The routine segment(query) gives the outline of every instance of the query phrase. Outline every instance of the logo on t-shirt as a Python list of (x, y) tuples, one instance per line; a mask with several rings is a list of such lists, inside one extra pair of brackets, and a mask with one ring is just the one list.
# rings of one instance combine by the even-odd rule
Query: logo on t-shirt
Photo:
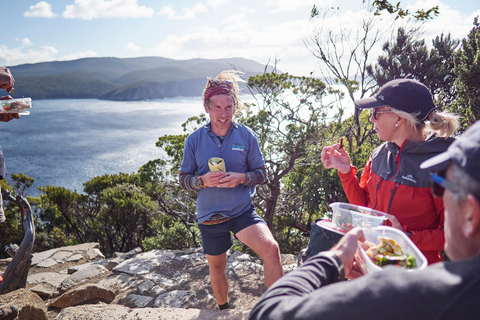
[(232, 151), (242, 151), (242, 153), (245, 149), (245, 146), (233, 144), (232, 147)]

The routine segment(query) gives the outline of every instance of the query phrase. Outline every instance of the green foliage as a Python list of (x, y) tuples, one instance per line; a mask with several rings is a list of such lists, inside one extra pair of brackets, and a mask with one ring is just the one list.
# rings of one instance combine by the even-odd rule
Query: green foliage
[(402, 9), (399, 2), (395, 5), (391, 4), (388, 0), (374, 0), (372, 5), (376, 8), (375, 15), (381, 15), (381, 12), (385, 10), (390, 14), (396, 14), (396, 19), (400, 18), (404, 18), (410, 15), (417, 20), (421, 21), (426, 20), (433, 19), (433, 17), (439, 15), (439, 7), (438, 5), (426, 10), (424, 9), (419, 9), (413, 14), (410, 13), (409, 10)]
[(153, 218), (153, 214), (157, 208), (156, 204), (135, 185), (124, 183), (103, 190), (99, 196), (103, 205), (96, 220), (90, 224), (99, 227), (96, 231), (104, 244), (106, 254), (111, 254), (116, 251), (125, 252), (141, 245), (143, 238), (153, 235), (153, 231), (149, 226)]
[(463, 39), (461, 49), (454, 54), (455, 74), (458, 76), (455, 82), (458, 92), (458, 98), (452, 107), (452, 111), (461, 115), (461, 122), (463, 130), (467, 129), (470, 125), (480, 119), (480, 32), (480, 25), (477, 16), (474, 20), (474, 25), (466, 39)]
[(40, 218), (43, 223), (38, 233), (43, 247), (49, 244), (57, 246), (88, 242), (99, 242), (102, 252), (108, 255), (116, 251), (125, 252), (140, 246), (143, 238), (155, 234), (149, 226), (155, 217), (158, 207), (154, 201), (136, 185), (141, 180), (138, 175), (121, 173), (113, 175), (107, 175), (96, 177), (84, 184), (86, 194), (79, 194), (61, 187), (49, 186), (39, 188), (43, 193), (41, 197), (41, 209), (39, 213)]
[(146, 251), (154, 249), (176, 249), (180, 250), (192, 247), (196, 247), (198, 245), (193, 241), (195, 237), (200, 237), (200, 232), (197, 227), (193, 227), (189, 230), (181, 221), (175, 221), (172, 217), (166, 216), (162, 216), (153, 222), (151, 226), (157, 232), (156, 236), (151, 237), (147, 237), (141, 242)]
[(403, 28), (399, 28), (395, 39), (390, 42), (386, 42), (383, 46), (384, 55), (378, 57), (377, 63), (373, 68), (370, 64), (366, 70), (375, 80), (378, 86), (382, 86), (387, 82), (394, 79), (406, 77), (408, 75), (426, 85), (437, 98), (437, 103), (441, 106), (448, 106), (455, 98), (456, 93), (454, 83), (455, 80), (453, 58), (453, 54), (459, 43), (459, 41), (451, 39), (450, 35), (444, 36), (445, 35), (437, 36), (432, 42), (432, 48), (428, 50), (424, 40), (415, 40), (416, 32), (412, 30), (408, 31)]
[(257, 135), (267, 168), (268, 184), (258, 188), (258, 196), (256, 206), (261, 210), (269, 228), (273, 230), (273, 223), (278, 201), (283, 188), (281, 179), (297, 166), (309, 161), (306, 157), (308, 153), (309, 146), (318, 142), (319, 133), (325, 130), (325, 124), (330, 106), (322, 104), (322, 100), (328, 91), (325, 84), (317, 79), (309, 77), (297, 77), (287, 74), (268, 73), (260, 76), (250, 77), (248, 81), (249, 88), (261, 98), (257, 105), (250, 106), (258, 110), (256, 114), (249, 113), (239, 121), (253, 129)]

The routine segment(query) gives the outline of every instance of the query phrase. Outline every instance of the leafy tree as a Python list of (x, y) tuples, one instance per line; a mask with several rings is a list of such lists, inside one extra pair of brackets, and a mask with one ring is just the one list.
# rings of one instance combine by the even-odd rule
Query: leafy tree
[(176, 221), (168, 216), (163, 216), (160, 218), (155, 220), (152, 224), (152, 228), (157, 231), (156, 236), (146, 238), (141, 242), (146, 251), (153, 249), (183, 249), (191, 247), (198, 247), (197, 243), (193, 241), (196, 237), (200, 237), (200, 232), (198, 228), (192, 228), (193, 232), (186, 227), (181, 221)]
[[(427, 20), (439, 15), (439, 5), (435, 6), (429, 9), (419, 9), (413, 14), (410, 13), (409, 10), (402, 9), (399, 2), (395, 5), (391, 4), (388, 0), (374, 0), (372, 4), (375, 8), (375, 15), (380, 15), (382, 11), (386, 11), (391, 14), (396, 14), (396, 19), (400, 18), (404, 18), (410, 15), (417, 20)], [(363, 0), (364, 4), (367, 0)]]
[(455, 74), (457, 75), (456, 84), (458, 92), (458, 98), (453, 107), (453, 112), (461, 115), (461, 117), (463, 131), (480, 118), (480, 31), (480, 25), (477, 16), (473, 23), (474, 25), (467, 38), (463, 39), (461, 47), (454, 55)]
[(48, 186), (39, 188), (43, 193), (41, 197), (41, 209), (39, 215), (43, 223), (40, 229), (40, 239), (45, 245), (50, 242), (56, 246), (87, 242), (99, 242), (103, 252), (107, 254), (111, 254), (116, 251), (128, 251), (140, 246), (143, 238), (155, 234), (150, 225), (157, 212), (157, 204), (138, 186), (139, 180), (139, 175), (121, 173), (114, 175), (106, 175), (94, 178), (84, 184), (84, 190), (87, 194), (79, 194), (61, 187)]
[(383, 47), (385, 54), (379, 57), (375, 66), (367, 66), (367, 73), (374, 78), (379, 87), (391, 80), (399, 78), (403, 78), (409, 75), (413, 78), (425, 84), (436, 97), (439, 105), (444, 106), (449, 105), (455, 98), (456, 92), (454, 83), (455, 79), (453, 59), (453, 54), (459, 43), (459, 40), (452, 40), (450, 35), (444, 36), (445, 35), (437, 36), (432, 42), (432, 48), (428, 50), (424, 40), (415, 40), (416, 35), (416, 31), (408, 31), (403, 28), (399, 28), (395, 39), (386, 42)]
[(286, 74), (267, 73), (259, 76), (249, 77), (248, 86), (260, 99), (250, 107), (259, 109), (257, 113), (250, 113), (239, 121), (250, 127), (257, 135), (262, 152), (264, 156), (267, 169), (268, 184), (258, 187), (258, 196), (255, 200), (256, 207), (262, 212), (267, 224), (272, 231), (274, 227), (274, 217), (278, 210), (277, 206), (281, 195), (285, 197), (282, 179), (296, 167), (309, 163), (311, 159), (307, 159), (309, 146), (317, 142), (321, 132), (326, 130), (327, 117), (332, 105), (323, 104), (322, 100), (328, 92), (325, 84), (317, 79), (309, 77), (297, 77)]
[(99, 197), (103, 205), (96, 221), (91, 221), (90, 226), (94, 226), (98, 237), (103, 240), (104, 248), (107, 254), (111, 254), (116, 251), (125, 252), (141, 245), (143, 239), (148, 236), (152, 236), (153, 231), (149, 226), (152, 220), (152, 213), (156, 212), (156, 204), (136, 186), (127, 183), (116, 185), (110, 188), (105, 189), (100, 193)]

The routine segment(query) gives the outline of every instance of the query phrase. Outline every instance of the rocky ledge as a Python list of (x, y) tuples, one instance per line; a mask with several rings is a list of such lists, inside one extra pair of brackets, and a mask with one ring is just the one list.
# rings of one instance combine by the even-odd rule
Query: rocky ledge
[[(64, 247), (33, 254), (32, 263), (27, 280), (27, 287), (0, 296), (0, 306), (15, 304), (20, 308), (18, 319), (38, 320), (49, 319), (64, 320), (113, 319), (117, 320), (184, 319), (247, 319), (249, 312), (266, 289), (263, 280), (263, 267), (260, 259), (237, 252), (229, 255), (226, 272), (229, 283), (229, 298), (234, 309), (218, 311), (210, 284), (206, 259), (200, 247), (183, 250), (153, 250), (145, 253), (139, 248), (126, 253), (116, 253), (110, 258), (105, 258), (97, 243), (87, 243), (74, 246)], [(282, 255), (282, 263), (286, 273), (298, 266), (294, 255)], [(0, 260), (0, 270), (5, 271), (10, 259)]]

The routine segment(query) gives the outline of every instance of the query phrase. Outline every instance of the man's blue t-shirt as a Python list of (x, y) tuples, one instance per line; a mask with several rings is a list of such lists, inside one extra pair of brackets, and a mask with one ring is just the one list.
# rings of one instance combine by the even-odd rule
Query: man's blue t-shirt
[[(210, 129), (210, 124), (205, 125), (194, 132), (186, 139), (184, 147), (184, 152), (180, 171), (187, 173), (201, 175), (205, 174), (210, 171), (208, 164), (208, 160), (212, 157), (219, 157), (224, 159), (227, 172), (232, 172), (245, 173), (260, 168), (264, 166), (264, 159), (259, 147), (258, 140), (254, 132), (249, 128), (241, 124), (234, 123), (221, 143), (220, 141)], [(197, 207), (197, 222), (200, 224), (215, 214), (221, 214), (225, 216), (233, 218), (240, 215), (253, 207), (252, 199), (255, 193), (255, 186), (248, 187), (241, 184), (233, 188), (225, 188), (209, 187), (203, 188), (198, 191)]]

